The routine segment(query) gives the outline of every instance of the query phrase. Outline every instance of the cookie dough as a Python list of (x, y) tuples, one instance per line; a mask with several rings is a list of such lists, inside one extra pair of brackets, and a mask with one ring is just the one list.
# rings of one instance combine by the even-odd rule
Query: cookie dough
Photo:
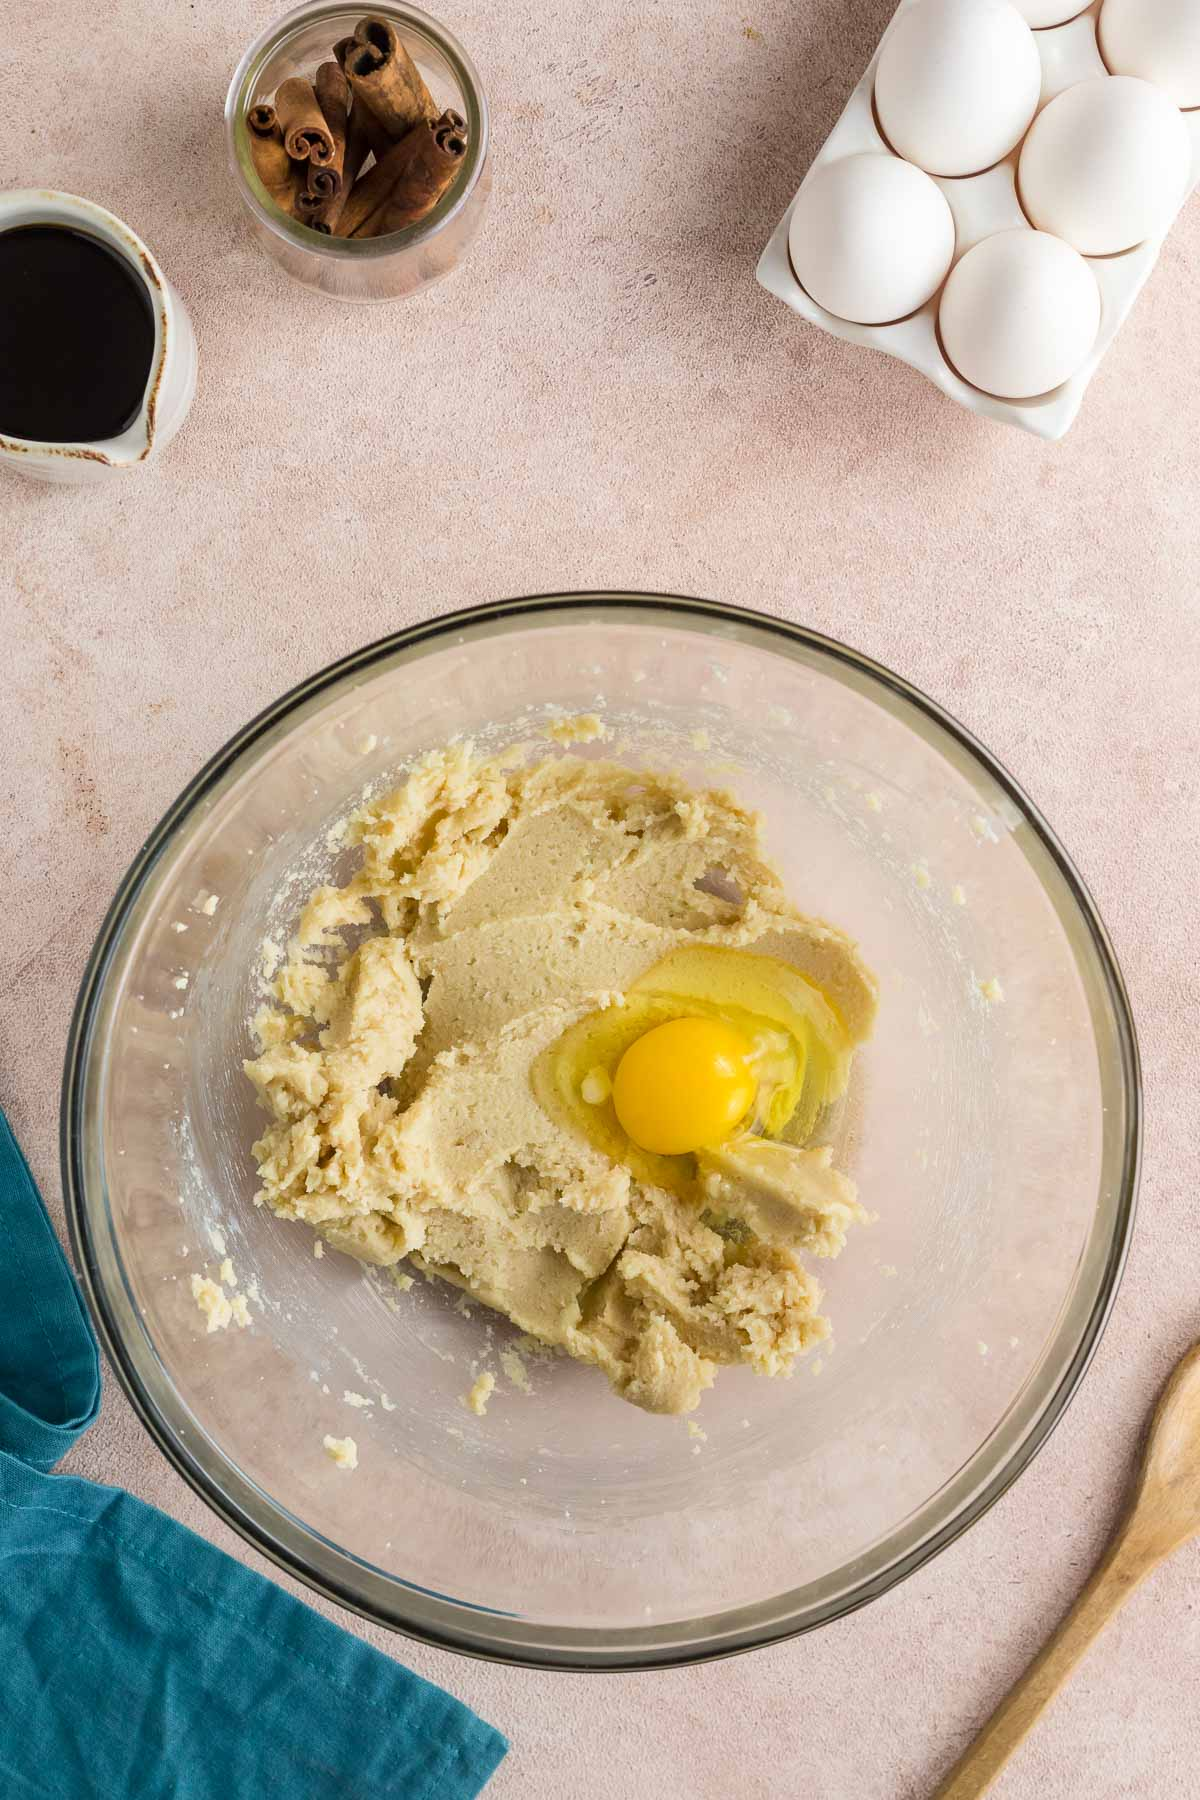
[[(246, 1294), (235, 1292), (227, 1296), (222, 1288), (208, 1276), (192, 1273), (190, 1283), (192, 1296), (206, 1321), (207, 1334), (226, 1330), (232, 1322), (240, 1328), (247, 1328), (251, 1323)], [(231, 1287), (235, 1285), (231, 1262), (227, 1258), (219, 1271), (220, 1280)]]
[(191, 1279), (191, 1290), (193, 1298), (206, 1320), (206, 1331), (210, 1334), (227, 1328), (233, 1317), (230, 1301), (219, 1286), (208, 1277), (193, 1272)]
[(570, 753), (550, 757), (526, 747), (483, 761), (462, 743), (422, 759), (398, 789), (363, 807), (347, 828), (361, 863), (346, 885), (313, 893), (257, 1025), (258, 1053), (245, 1068), (272, 1120), (255, 1147), (263, 1200), (280, 1218), (306, 1222), (334, 1248), (377, 1266), (410, 1261), (505, 1314), (529, 1335), (602, 1369), (622, 1398), (656, 1413), (690, 1412), (722, 1364), (745, 1363), (764, 1375), (788, 1375), (797, 1356), (828, 1335), (819, 1284), (800, 1257), (836, 1255), (863, 1209), (826, 1149), (745, 1136), (698, 1157), (681, 1192), (652, 1183), (596, 1145), (551, 1100), (533, 1074), (568, 1029), (604, 1007), (621, 1006), (626, 989), (670, 952), (695, 944), (741, 948), (788, 963), (820, 991), (853, 1046), (870, 1031), (876, 984), (846, 936), (795, 911), (760, 847), (760, 822), (725, 791), (693, 791), (679, 779)]
[(462, 1405), (479, 1417), (483, 1417), (487, 1411), (488, 1404), (495, 1389), (496, 1379), (493, 1373), (484, 1370), (477, 1378), (468, 1392), (460, 1397)]

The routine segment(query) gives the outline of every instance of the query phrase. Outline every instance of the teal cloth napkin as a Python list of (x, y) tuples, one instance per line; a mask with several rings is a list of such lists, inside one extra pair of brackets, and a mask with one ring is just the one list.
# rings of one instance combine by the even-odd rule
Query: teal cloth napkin
[(48, 1472), (99, 1413), (100, 1391), (98, 1348), (80, 1296), (23, 1157), (0, 1111), (0, 1795), (7, 1800), (320, 1800), (328, 1796), (397, 1800), (473, 1800), (508, 1748), (503, 1737), (456, 1700), (346, 1633), (170, 1518), (119, 1489)]

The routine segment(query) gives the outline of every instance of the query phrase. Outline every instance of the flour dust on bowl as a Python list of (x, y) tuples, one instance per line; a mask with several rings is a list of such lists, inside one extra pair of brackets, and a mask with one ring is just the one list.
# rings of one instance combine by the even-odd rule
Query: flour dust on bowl
[[(1067, 857), (1007, 774), (947, 716), (896, 677), (840, 646), (775, 620), (699, 600), (607, 594), (520, 600), (440, 619), (367, 648), (289, 693), (232, 740), (173, 806), (127, 875), (96, 945), (77, 1008), (63, 1089), (63, 1167), (75, 1251), (115, 1368), (161, 1448), (212, 1507), (278, 1563), (365, 1616), (453, 1649), (517, 1662), (596, 1669), (665, 1665), (745, 1650), (824, 1623), (883, 1591), (969, 1525), (1029, 1462), (1081, 1378), (1112, 1303), (1131, 1227), (1139, 1141), (1137, 1051), (1124, 991), (1100, 922)], [(616, 1398), (596, 1368), (531, 1353), (501, 1316), (418, 1273), (407, 1291), (256, 1206), (252, 1145), (263, 1124), (242, 1068), (264, 987), (312, 890), (354, 867), (339, 826), (365, 799), (398, 783), (416, 758), (461, 736), (488, 754), (545, 734), (557, 718), (596, 713), (612, 737), (555, 752), (677, 772), (693, 787), (725, 787), (763, 816), (766, 851), (798, 909), (844, 928), (879, 978), (878, 1017), (846, 1093), (817, 1131), (871, 1212), (838, 1261), (820, 1266), (833, 1333), (782, 1380), (727, 1367), (689, 1420), (646, 1414)], [(242, 1298), (249, 1324), (206, 1332), (191, 1278)], [(496, 1384), (482, 1416), (463, 1400), (490, 1377)]]

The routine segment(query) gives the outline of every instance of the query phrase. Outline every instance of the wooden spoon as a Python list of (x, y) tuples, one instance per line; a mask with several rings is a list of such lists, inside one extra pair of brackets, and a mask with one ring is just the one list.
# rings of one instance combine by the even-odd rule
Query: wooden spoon
[(1200, 1347), (1198, 1343), (1180, 1362), (1167, 1383), (1153, 1417), (1131, 1503), (1106, 1552), (1076, 1602), (1032, 1664), (988, 1720), (977, 1737), (937, 1789), (932, 1800), (972, 1800), (985, 1793), (1100, 1632), (1141, 1581), (1164, 1559), (1200, 1531)]

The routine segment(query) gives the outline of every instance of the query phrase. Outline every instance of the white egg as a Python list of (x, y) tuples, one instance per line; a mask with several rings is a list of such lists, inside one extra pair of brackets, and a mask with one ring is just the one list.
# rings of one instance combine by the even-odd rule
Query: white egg
[(1013, 4), (1032, 28), (1041, 29), (1058, 25), (1072, 19), (1085, 9), (1089, 0), (1013, 0)]
[(1022, 148), (1018, 174), (1020, 198), (1030, 220), (1039, 229), (1056, 234), (1086, 255), (1108, 255), (1126, 250), (1166, 227), (1182, 201), (1191, 166), (1190, 140), (1180, 112), (1159, 88), (1135, 78), (1099, 76), (1078, 83), (1053, 99), (1038, 116)]
[(1068, 380), (1084, 363), (1095, 342), (1101, 318), (1101, 295), (1093, 272), (1082, 256), (1059, 238), (1022, 228), (983, 239), (960, 259), (946, 283), (939, 307), (939, 329), (946, 358), (964, 379), (989, 394), (1008, 399), (1027, 399), (1046, 393)]
[(944, 194), (927, 174), (890, 154), (864, 153), (829, 162), (813, 172), (798, 194), (789, 225), (789, 246), (793, 268), (803, 287), (818, 304), (838, 317), (864, 324), (882, 324), (908, 316), (929, 299), (945, 279), (956, 245), (953, 218)]
[(1110, 72), (1149, 80), (1162, 88), (1178, 107), (1188, 109), (1200, 107), (1200, 3), (1196, 0), (1105, 0), (1099, 18), (1098, 35), (1102, 55)]
[(961, 176), (976, 173), (994, 165), (1018, 143), (1034, 115), (1041, 88), (1041, 63), (1031, 29), (1009, 0), (917, 0), (899, 12), (884, 40), (875, 81), (875, 106), (884, 135), (898, 154), (934, 175)]

